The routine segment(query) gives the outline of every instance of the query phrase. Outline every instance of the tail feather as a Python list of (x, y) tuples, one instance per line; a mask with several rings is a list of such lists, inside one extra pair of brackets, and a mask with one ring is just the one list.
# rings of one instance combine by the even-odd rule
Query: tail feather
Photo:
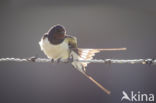
[(105, 88), (93, 78), (84, 72), (81, 73), (90, 80), (97, 86), (101, 89), (106, 93), (109, 95), (112, 93), (107, 89)]
[[(73, 58), (73, 59), (84, 60), (89, 60), (94, 59), (92, 58), (96, 55), (95, 54), (100, 52), (101, 51), (113, 51), (122, 50), (126, 50), (126, 48), (113, 48), (99, 49), (86, 49), (78, 48), (74, 48), (73, 50), (72, 48), (71, 55)], [(105, 92), (108, 94), (112, 93), (111, 92), (105, 88), (99, 83), (97, 81), (87, 74), (86, 73), (86, 68), (89, 63), (90, 62), (83, 62), (73, 61), (72, 64), (74, 67), (75, 68), (79, 71), (86, 77), (90, 80)]]
[[(113, 51), (126, 50), (126, 48), (110, 48), (96, 49), (88, 49), (84, 48), (86, 49), (80, 48), (78, 48), (78, 53), (81, 59), (88, 60), (94, 59), (92, 58), (94, 57), (96, 53), (98, 53), (102, 51)], [(82, 63), (84, 67), (88, 67), (86, 66), (90, 63), (88, 62), (84, 62), (86, 63)]]

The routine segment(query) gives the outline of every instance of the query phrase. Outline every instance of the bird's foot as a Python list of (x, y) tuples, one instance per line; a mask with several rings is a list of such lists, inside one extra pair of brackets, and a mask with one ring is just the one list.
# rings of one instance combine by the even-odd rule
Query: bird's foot
[(69, 63), (73, 62), (73, 58), (69, 58), (63, 61), (65, 63)]
[(58, 58), (56, 61), (56, 63), (61, 63), (61, 58)]
[(57, 58), (59, 59), (51, 59), (51, 62), (54, 63), (60, 63), (61, 62), (61, 58)]
[(53, 59), (51, 59), (51, 63), (54, 63), (56, 61)]

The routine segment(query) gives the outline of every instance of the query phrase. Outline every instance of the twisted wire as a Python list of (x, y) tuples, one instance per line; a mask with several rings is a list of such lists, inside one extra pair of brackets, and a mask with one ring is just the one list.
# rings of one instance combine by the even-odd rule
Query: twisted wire
[[(150, 58), (148, 59), (101, 59), (85, 60), (72, 60), (74, 61), (83, 62), (96, 63), (100, 63), (109, 64), (107, 63), (111, 64), (115, 63), (116, 64), (126, 64), (124, 63), (129, 64), (156, 64), (156, 59), (152, 59)], [(50, 63), (50, 62), (52, 63), (51, 59), (44, 58), (40, 58), (33, 57), (29, 58), (0, 58), (0, 62), (34, 62), (47, 63), (45, 62)], [(59, 62), (67, 62), (67, 60), (62, 60)], [(56, 62), (58, 61), (54, 61), (52, 62)], [(68, 61), (71, 62), (73, 61)]]

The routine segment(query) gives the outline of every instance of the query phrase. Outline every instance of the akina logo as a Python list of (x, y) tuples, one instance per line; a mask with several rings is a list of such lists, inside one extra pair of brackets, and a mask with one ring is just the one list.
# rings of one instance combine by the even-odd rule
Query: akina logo
[(123, 95), (121, 99), (121, 101), (125, 101), (123, 100), (127, 101), (125, 100), (130, 101), (135, 102), (133, 101), (137, 102), (135, 101), (149, 102), (151, 101), (152, 103), (154, 101), (154, 97), (155, 97), (153, 93), (148, 94), (144, 93), (142, 93), (139, 91), (137, 92), (131, 91), (129, 94), (124, 91), (122, 91), (122, 95)]

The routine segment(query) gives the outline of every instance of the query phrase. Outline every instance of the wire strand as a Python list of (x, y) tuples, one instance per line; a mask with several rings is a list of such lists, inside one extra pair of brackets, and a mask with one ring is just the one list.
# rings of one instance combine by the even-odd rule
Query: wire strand
[[(85, 62), (94, 63), (98, 63), (111, 64), (115, 64), (113, 63), (118, 64), (151, 64), (149, 65), (154, 64), (156, 64), (156, 59), (152, 59), (151, 58), (147, 59), (101, 59), (85, 60), (72, 60), (74, 61)], [(45, 62), (49, 63), (51, 62), (52, 64), (52, 60), (50, 59), (44, 58), (40, 58), (32, 57), (30, 58), (0, 58), (0, 62), (34, 62), (47, 63)], [(63, 62), (63, 63), (68, 61), (69, 62), (73, 62), (70, 60), (71, 61), (66, 60), (62, 60), (58, 62)], [(56, 62), (57, 64), (57, 61), (53, 61), (54, 64)]]

